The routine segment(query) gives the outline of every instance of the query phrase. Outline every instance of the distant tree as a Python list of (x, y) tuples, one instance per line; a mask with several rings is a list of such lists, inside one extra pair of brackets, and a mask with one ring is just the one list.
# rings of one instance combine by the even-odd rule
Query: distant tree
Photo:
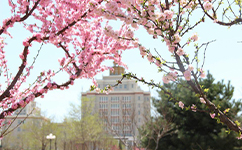
[(86, 98), (82, 99), (81, 105), (75, 105), (71, 104), (71, 110), (67, 119), (66, 117), (66, 122), (64, 126), (66, 126), (66, 132), (68, 135), (67, 139), (69, 142), (69, 146), (72, 142), (72, 146), (75, 142), (75, 145), (78, 145), (84, 147), (88, 149), (91, 147), (94, 149), (98, 147), (101, 148), (108, 148), (109, 146), (117, 144), (111, 136), (104, 130), (104, 126), (97, 113), (94, 113), (94, 99), (84, 99)]
[[(148, 148), (154, 149), (158, 145), (159, 149), (170, 150), (184, 149), (189, 150), (206, 150), (228, 150), (228, 149), (232, 150), (242, 146), (242, 142), (237, 140), (234, 132), (226, 133), (231, 131), (215, 117), (213, 113), (200, 102), (194, 103), (195, 99), (197, 99), (196, 95), (188, 89), (183, 87), (177, 86), (173, 83), (164, 85), (165, 89), (173, 94), (176, 93), (176, 100), (182, 99), (189, 107), (184, 107), (183, 105), (178, 103), (168, 95), (158, 92), (160, 99), (153, 99), (154, 105), (157, 110), (160, 114), (160, 116), (152, 121), (157, 122), (171, 120), (173, 125), (172, 129), (161, 137), (158, 143), (154, 140), (150, 139), (152, 138), (146, 138), (142, 140), (143, 144), (146, 145), (150, 144)], [(230, 85), (229, 81), (226, 85), (223, 81), (215, 83), (215, 79), (208, 72), (207, 78), (199, 81), (199, 82), (203, 87), (204, 89), (208, 89), (207, 93), (207, 97), (215, 104), (220, 107), (220, 110), (224, 110), (224, 113), (228, 116), (234, 119), (237, 119), (237, 114), (241, 109), (241, 102), (233, 100), (232, 99), (234, 88)], [(148, 134), (148, 137), (152, 137), (157, 138), (158, 134), (151, 129), (147, 127), (145, 132), (144, 130), (142, 134)], [(210, 112), (210, 116), (206, 114)], [(186, 82), (185, 80), (180, 82)], [(165, 112), (167, 115), (163, 115)], [(150, 127), (150, 124), (146, 125)]]
[(56, 123), (52, 123), (51, 120), (44, 117), (41, 117), (39, 118), (28, 120), (23, 124), (20, 125), (19, 128), (20, 127), (22, 131), (16, 135), (12, 132), (6, 135), (4, 138), (3, 148), (6, 149), (18, 150), (27, 149), (38, 149), (45, 150), (48, 144), (49, 147), (49, 140), (46, 139), (46, 136), (51, 133), (55, 134), (58, 138), (58, 130), (57, 125)]
[[(52, 120), (45, 118), (41, 119), (43, 120), (36, 120), (32, 122), (29, 122), (23, 125), (23, 127), (22, 127), (25, 132), (24, 132), (20, 135), (20, 139), (21, 138), (27, 139), (25, 140), (29, 142), (27, 142), (29, 147), (27, 148), (32, 149), (39, 149), (43, 150), (47, 149), (47, 146), (49, 146), (49, 140), (45, 137), (51, 133), (53, 133), (57, 138), (58, 136), (58, 128), (57, 124), (52, 122), (53, 118)], [(53, 143), (52, 142), (54, 148), (54, 141)]]
[(72, 108), (68, 117), (66, 117), (63, 123), (53, 123), (53, 119), (43, 117), (42, 119), (36, 119), (32, 121), (29, 121), (21, 125), (22, 132), (18, 136), (14, 136), (13, 133), (9, 133), (5, 138), (4, 149), (9, 150), (17, 150), (28, 149), (35, 150), (39, 149), (44, 150), (50, 149), (49, 148), (50, 141), (45, 137), (52, 132), (57, 138), (52, 142), (52, 149), (56, 148), (62, 150), (73, 150), (77, 148), (77, 147), (81, 148), (90, 149), (101, 148), (106, 149), (113, 145), (118, 145), (117, 141), (113, 137), (109, 135), (105, 132), (103, 124), (97, 114), (93, 113), (93, 105), (94, 107), (93, 99), (82, 99), (82, 105), (77, 105), (71, 104)]

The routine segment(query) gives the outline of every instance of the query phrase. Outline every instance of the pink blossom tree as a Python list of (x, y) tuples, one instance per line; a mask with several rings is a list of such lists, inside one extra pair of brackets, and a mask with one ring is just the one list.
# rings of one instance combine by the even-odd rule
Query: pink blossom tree
[[(163, 83), (175, 82), (179, 85), (179, 78), (186, 78), (187, 84), (181, 86), (191, 89), (198, 97), (198, 102), (200, 101), (209, 108), (212, 118), (217, 119), (228, 126), (228, 128), (241, 134), (242, 130), (238, 124), (228, 118), (226, 113), (206, 98), (206, 90), (198, 82), (199, 78), (205, 77), (204, 66), (205, 52), (208, 46), (212, 41), (198, 45), (199, 35), (191, 32), (208, 19), (221, 26), (230, 26), (241, 24), (242, 20), (241, 15), (241, 1), (236, 0), (231, 4), (228, 0), (224, 6), (222, 1), (216, 0), (212, 1), (208, 0), (132, 0), (82, 0), (78, 1), (68, 0), (63, 1), (59, 0), (8, 0), (11, 11), (11, 16), (3, 20), (0, 29), (0, 39), (1, 81), (5, 81), (0, 87), (0, 105), (1, 109), (0, 116), (2, 126), (3, 119), (7, 116), (12, 114), (16, 109), (23, 107), (37, 97), (42, 97), (51, 90), (56, 89), (64, 90), (74, 83), (75, 80), (81, 78), (92, 78), (98, 73), (110, 68), (102, 65), (102, 62), (108, 59), (113, 60), (120, 65), (124, 65), (121, 61), (121, 54), (123, 50), (138, 47), (142, 57), (147, 58), (149, 63), (158, 67), (158, 71), (164, 72), (162, 79)], [(59, 59), (60, 65), (59, 71), (45, 70), (40, 71), (40, 75), (35, 77), (36, 80), (27, 87), (24, 86), (27, 79), (31, 77), (37, 55), (32, 63), (28, 56), (34, 50), (30, 48), (35, 43), (53, 45), (65, 54)], [(21, 61), (16, 74), (12, 75), (8, 69), (8, 63), (5, 54), (5, 48), (7, 47), (6, 38), (12, 38), (11, 31), (15, 24), (19, 24), (32, 35), (27, 37), (22, 43), (22, 52), (18, 54)], [(167, 45), (167, 50), (172, 56), (165, 59), (160, 51), (153, 52), (140, 43), (132, 30), (136, 30), (140, 27), (144, 27), (154, 39), (159, 38)], [(192, 109), (196, 106), (188, 106), (180, 100), (176, 100), (170, 92), (163, 89), (161, 83), (150, 82), (131, 73), (123, 75), (125, 77), (132, 78), (151, 86), (160, 88), (184, 109)], [(104, 19), (113, 20), (121, 20), (124, 24), (120, 30), (116, 31), (107, 23), (103, 29), (101, 23)], [(60, 83), (56, 83), (53, 78), (59, 72), (64, 72), (68, 74), (69, 79)], [(190, 53), (187, 49), (189, 44), (194, 44), (194, 53)], [(199, 61), (198, 56), (200, 56), (201, 51), (203, 51), (204, 59)], [(238, 13), (237, 15), (233, 10), (238, 8)], [(192, 15), (196, 17), (191, 19)]]
[[(184, 77), (187, 82), (181, 86), (187, 88), (193, 91), (197, 96), (197, 102), (200, 102), (207, 106), (209, 110), (208, 115), (212, 113), (211, 118), (217, 120), (228, 126), (229, 129), (235, 131), (241, 135), (242, 131), (240, 125), (237, 121), (233, 121), (226, 116), (226, 111), (220, 110), (220, 108), (213, 103), (206, 96), (206, 92), (210, 89), (204, 89), (202, 85), (199, 84), (199, 78), (204, 78), (206, 75), (204, 70), (205, 54), (209, 44), (215, 41), (213, 40), (199, 44), (199, 36), (194, 30), (199, 26), (205, 23), (205, 19), (213, 22), (218, 25), (231, 27), (242, 23), (241, 12), (241, 1), (232, 1), (234, 2), (215, 0), (214, 1), (208, 0), (116, 0), (114, 1), (110, 0), (106, 2), (105, 6), (102, 6), (103, 14), (107, 19), (120, 20), (136, 30), (140, 27), (146, 29), (147, 33), (151, 35), (155, 39), (161, 39), (162, 43), (166, 43), (168, 53), (172, 56), (168, 58), (163, 57), (164, 50), (157, 50), (153, 51), (143, 45), (139, 41), (135, 36), (130, 34), (129, 37), (133, 40), (135, 45), (139, 47), (140, 54), (143, 58), (147, 58), (148, 62), (152, 65), (156, 65), (158, 71), (163, 73), (162, 81), (165, 85), (170, 82), (174, 82), (180, 84), (179, 80)], [(194, 110), (195, 106), (188, 106), (181, 100), (176, 99), (170, 92), (165, 90), (162, 86), (162, 82), (157, 83), (153, 81), (148, 81), (132, 73), (123, 74), (123, 77), (131, 78), (162, 90), (166, 94), (170, 95), (171, 99), (177, 103), (182, 109), (186, 109)], [(194, 45), (191, 53), (191, 46), (188, 45)], [(117, 83), (117, 85), (121, 83), (122, 79)]]
[[(102, 0), (82, 0), (78, 1), (68, 0), (8, 0), (9, 9), (11, 16), (2, 20), (0, 27), (0, 76), (1, 80), (0, 89), (0, 126), (4, 126), (3, 122), (6, 117), (13, 114), (15, 110), (25, 107), (31, 101), (38, 97), (42, 97), (51, 90), (57, 89), (62, 90), (66, 89), (73, 84), (76, 79), (86, 78), (91, 79), (98, 73), (99, 73), (111, 68), (102, 64), (106, 60), (112, 60), (120, 65), (124, 65), (121, 61), (121, 55), (123, 51), (134, 47), (133, 41), (129, 40), (132, 35), (132, 33), (128, 26), (124, 24), (119, 30), (115, 31), (109, 26), (105, 26), (101, 17), (103, 12), (99, 9), (104, 5)], [(38, 76), (34, 75), (33, 71), (39, 52), (42, 48), (42, 45), (52, 45), (58, 49), (64, 55), (58, 60), (60, 65), (59, 70), (53, 71), (53, 67), (46, 70), (40, 70)], [(7, 43), (7, 39), (14, 39), (15, 37), (11, 35), (16, 25), (20, 25), (30, 36), (26, 36), (21, 45), (18, 49), (22, 49), (22, 53), (11, 53), (11, 56), (16, 54), (21, 62), (18, 66), (17, 74), (12, 74), (8, 67), (9, 63), (7, 59), (7, 48), (11, 43)], [(64, 72), (69, 76), (69, 80), (64, 80), (60, 83), (55, 82), (54, 77), (60, 72)], [(30, 53), (37, 53), (33, 60), (28, 57)], [(32, 45), (39, 45), (40, 49), (37, 52)], [(34, 82), (26, 83), (29, 78), (34, 78)]]

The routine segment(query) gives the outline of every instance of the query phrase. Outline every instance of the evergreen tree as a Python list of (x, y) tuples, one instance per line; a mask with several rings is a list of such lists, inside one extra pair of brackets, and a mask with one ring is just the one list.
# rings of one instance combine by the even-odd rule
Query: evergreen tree
[[(198, 99), (195, 94), (194, 94), (187, 88), (173, 84), (168, 84), (163, 86), (172, 93), (176, 97), (172, 98), (170, 96), (158, 91), (160, 99), (153, 99), (154, 105), (160, 115), (158, 118), (154, 118), (151, 123), (147, 124), (144, 131), (140, 132), (143, 134), (150, 135), (142, 140), (144, 146), (154, 149), (157, 145), (159, 150), (172, 150), (229, 150), (238, 149), (242, 145), (241, 141), (236, 139), (236, 134), (231, 132), (231, 134), (227, 133), (227, 127), (215, 120), (217, 118), (212, 119), (209, 114), (209, 109), (204, 107)], [(222, 108), (219, 110), (227, 110), (225, 109), (230, 108), (229, 112), (226, 113), (230, 118), (237, 119), (237, 114), (241, 109), (241, 103), (238, 101), (232, 100), (234, 90), (229, 81), (227, 85), (223, 81), (215, 83), (215, 79), (208, 72), (207, 78), (199, 81), (199, 84), (202, 85), (204, 89), (208, 89), (207, 96), (212, 102)], [(162, 134), (163, 135), (158, 142), (154, 140), (158, 138), (157, 132), (153, 132), (150, 130), (156, 130), (151, 128), (151, 125), (162, 121), (167, 121), (172, 119), (171, 129)], [(186, 107), (181, 111), (181, 109), (178, 105), (178, 100), (183, 100)], [(188, 110), (193, 104), (196, 105), (196, 112)], [(181, 84), (187, 81), (181, 81)], [(196, 104), (193, 103), (197, 100)]]

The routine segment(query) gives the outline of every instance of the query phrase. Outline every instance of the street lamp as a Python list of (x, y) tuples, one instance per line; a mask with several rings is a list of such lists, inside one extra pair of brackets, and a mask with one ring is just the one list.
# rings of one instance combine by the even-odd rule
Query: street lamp
[(45, 137), (50, 140), (50, 150), (51, 150), (51, 140), (56, 138), (56, 136), (51, 133)]

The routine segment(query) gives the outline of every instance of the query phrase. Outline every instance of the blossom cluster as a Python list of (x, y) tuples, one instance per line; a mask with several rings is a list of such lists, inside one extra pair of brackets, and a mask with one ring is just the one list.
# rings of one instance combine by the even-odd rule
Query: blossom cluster
[[(45, 0), (19, 0), (13, 3), (9, 2), (11, 8), (12, 16), (6, 19), (4, 19), (0, 28), (0, 41), (1, 79), (6, 80), (7, 81), (0, 86), (0, 114), (1, 124), (6, 116), (10, 115), (17, 109), (22, 108), (37, 97), (43, 97), (51, 90), (59, 89), (61, 90), (68, 89), (70, 85), (73, 85), (76, 79), (85, 78), (91, 79), (97, 74), (111, 68), (102, 64), (106, 60), (112, 60), (120, 65), (125, 66), (125, 65), (121, 60), (122, 51), (137, 47), (137, 43), (134, 47), (134, 41), (125, 40), (119, 37), (123, 37), (132, 39), (134, 34), (132, 30), (125, 26), (114, 32), (108, 25), (105, 30), (102, 26), (103, 18), (107, 17), (107, 13), (103, 11), (103, 7), (113, 12), (119, 9), (118, 5), (115, 1), (111, 1), (105, 4), (101, 1), (97, 0), (84, 1), (81, 3), (70, 0), (61, 1)], [(59, 52), (64, 54), (62, 58), (59, 59), (60, 69), (55, 71), (50, 68), (47, 70), (40, 70), (40, 75), (36, 77), (31, 73), (36, 64), (30, 64), (28, 59), (33, 43), (51, 44), (61, 51)], [(21, 62), (19, 69), (15, 75), (9, 77), (10, 72), (7, 67), (7, 62), (5, 52), (6, 44), (3, 37), (6, 35), (12, 38), (9, 28), (13, 28), (19, 21), (30, 34), (22, 43), (22, 52), (18, 55)], [(60, 83), (56, 83), (54, 80), (54, 76), (60, 71), (66, 73), (69, 77), (69, 79)], [(32, 84), (25, 84), (30, 77), (36, 79)], [(31, 22), (26, 22), (30, 17), (32, 18)], [(127, 23), (130, 20), (126, 19)]]
[[(185, 48), (181, 46), (182, 38), (182, 31), (185, 27), (181, 23), (177, 25), (177, 14), (181, 17), (186, 14), (186, 12), (192, 11), (196, 8), (198, 4), (194, 1), (181, 0), (179, 1), (173, 1), (176, 3), (170, 3), (172, 2), (165, 3), (162, 1), (157, 0), (147, 1), (132, 1), (122, 0), (117, 2), (109, 0), (104, 4), (106, 5), (101, 6), (96, 9), (98, 15), (103, 15), (107, 19), (119, 20), (123, 21), (127, 25), (129, 25), (135, 29), (138, 29), (138, 26), (142, 26), (146, 29), (148, 34), (152, 35), (154, 39), (155, 38), (161, 37), (166, 44), (169, 51), (172, 55), (176, 55), (180, 57), (188, 57)], [(153, 55), (151, 51), (147, 51), (147, 48), (141, 45), (138, 45), (142, 58), (146, 57), (150, 63), (154, 63), (159, 67), (164, 67), (163, 63), (164, 63), (163, 59)], [(111, 29), (113, 28), (107, 25), (105, 33), (109, 36), (116, 38), (118, 37), (118, 33)], [(169, 73), (166, 75), (164, 75), (163, 80), (164, 83), (169, 83), (170, 80), (174, 81), (178, 75), (178, 72), (174, 77)], [(192, 69), (188, 69), (181, 73), (187, 81), (191, 80), (192, 76)], [(130, 28), (122, 37), (129, 38), (127, 39), (133, 40), (134, 34)], [(198, 33), (193, 33), (189, 38), (188, 43), (198, 41)], [(210, 1), (204, 1), (203, 4), (207, 8), (212, 6)], [(180, 12), (175, 12), (175, 8), (176, 8), (178, 4), (184, 9)], [(205, 73), (201, 71), (201, 77), (204, 77)], [(126, 12), (125, 9), (121, 8), (128, 8)], [(187, 64), (188, 66), (193, 65), (191, 64)]]

